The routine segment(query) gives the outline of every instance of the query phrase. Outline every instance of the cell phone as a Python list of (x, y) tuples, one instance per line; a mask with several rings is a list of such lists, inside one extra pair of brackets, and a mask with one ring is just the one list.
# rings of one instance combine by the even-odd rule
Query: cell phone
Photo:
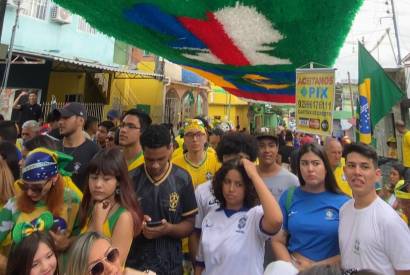
[(147, 226), (150, 227), (155, 227), (161, 225), (162, 225), (162, 221), (157, 221), (153, 222), (155, 221), (149, 221), (151, 222), (147, 222)]

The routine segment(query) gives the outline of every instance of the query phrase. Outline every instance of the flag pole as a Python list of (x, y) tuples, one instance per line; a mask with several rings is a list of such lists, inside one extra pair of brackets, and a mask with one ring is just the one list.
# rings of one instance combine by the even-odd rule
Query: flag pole
[[(350, 72), (347, 72), (348, 78), (348, 83), (350, 95), (351, 106), (352, 118), (352, 123), (354, 119), (355, 120), (356, 120), (355, 115), (354, 104), (353, 92), (351, 86)], [(356, 141), (356, 125), (354, 126), (352, 126), (352, 140)], [(356, 122), (357, 124), (357, 121)]]
[(401, 53), (400, 48), (399, 37), (397, 23), (396, 15), (395, 11), (394, 2), (395, 1), (391, 0), (392, 12), (392, 16), (395, 33), (395, 35), (397, 46), (397, 65), (401, 65)]

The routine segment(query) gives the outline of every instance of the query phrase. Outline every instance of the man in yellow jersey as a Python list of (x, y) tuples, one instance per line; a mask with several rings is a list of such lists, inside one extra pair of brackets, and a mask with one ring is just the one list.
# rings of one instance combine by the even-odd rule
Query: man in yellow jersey
[(186, 153), (173, 158), (172, 162), (188, 171), (192, 178), (193, 183), (195, 187), (211, 179), (220, 166), (215, 153), (211, 152), (204, 147), (207, 141), (207, 136), (205, 128), (202, 122), (196, 118), (191, 120), (187, 121), (184, 131), (184, 141), (187, 151)]
[[(216, 154), (211, 152), (204, 147), (207, 142), (207, 132), (201, 120), (197, 119), (192, 119), (185, 122), (184, 133), (184, 142), (187, 152), (172, 159), (172, 163), (186, 170), (190, 175), (192, 179), (192, 182), (195, 188), (200, 185), (212, 179), (213, 176), (220, 167)], [(188, 258), (188, 239), (183, 239), (182, 245), (183, 251), (187, 260), (185, 264), (188, 271), (190, 270), (190, 264)]]
[(142, 149), (140, 142), (140, 137), (144, 130), (150, 125), (152, 121), (150, 117), (145, 113), (137, 109), (130, 109), (125, 113), (123, 117), (120, 125), (119, 140), (119, 145), (123, 148), (123, 152), (128, 165), (128, 170), (131, 176), (135, 169), (144, 162), (144, 159)]
[(406, 168), (410, 168), (410, 132), (406, 127), (405, 123), (401, 120), (397, 120), (395, 124), (397, 130), (402, 136), (402, 150), (403, 164)]
[(342, 157), (343, 148), (340, 142), (335, 138), (327, 138), (324, 146), (330, 165), (332, 169), (338, 185), (339, 189), (346, 194), (352, 197), (352, 191), (347, 181), (343, 171), (343, 168), (345, 164), (345, 160)]

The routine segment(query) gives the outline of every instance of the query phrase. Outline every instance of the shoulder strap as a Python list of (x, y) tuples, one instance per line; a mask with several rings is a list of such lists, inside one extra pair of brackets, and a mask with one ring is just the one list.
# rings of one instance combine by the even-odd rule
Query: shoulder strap
[(292, 203), (294, 193), (296, 189), (296, 186), (292, 186), (287, 190), (287, 194), (285, 208), (287, 214), (288, 214)]
[(116, 223), (121, 215), (126, 209), (122, 207), (119, 207), (108, 219), (109, 229), (111, 233), (111, 235), (113, 231)]

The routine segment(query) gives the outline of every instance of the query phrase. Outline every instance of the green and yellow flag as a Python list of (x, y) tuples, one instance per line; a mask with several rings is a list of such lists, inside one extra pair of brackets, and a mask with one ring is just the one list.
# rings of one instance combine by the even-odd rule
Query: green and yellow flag
[(392, 79), (388, 76), (380, 65), (370, 54), (364, 47), (363, 45), (359, 43), (359, 106), (360, 110), (359, 121), (359, 141), (370, 145), (371, 141), (371, 130), (383, 117), (391, 111), (392, 107), (405, 97), (404, 93), (400, 89)]

